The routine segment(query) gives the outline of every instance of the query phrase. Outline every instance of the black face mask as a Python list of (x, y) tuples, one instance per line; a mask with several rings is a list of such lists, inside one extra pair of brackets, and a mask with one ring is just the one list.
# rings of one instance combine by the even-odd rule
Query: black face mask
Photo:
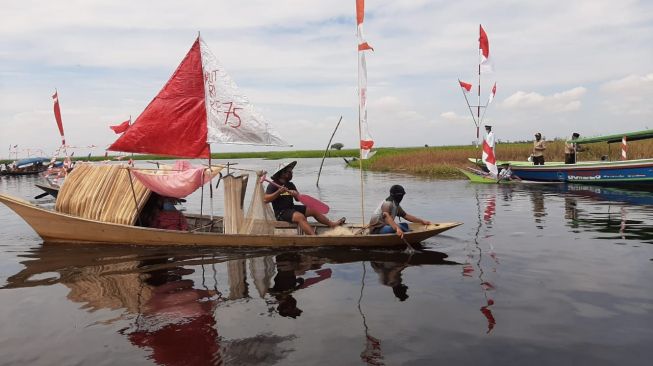
[(395, 195), (390, 195), (389, 198), (398, 204), (402, 201), (404, 195), (402, 194), (393, 194)]

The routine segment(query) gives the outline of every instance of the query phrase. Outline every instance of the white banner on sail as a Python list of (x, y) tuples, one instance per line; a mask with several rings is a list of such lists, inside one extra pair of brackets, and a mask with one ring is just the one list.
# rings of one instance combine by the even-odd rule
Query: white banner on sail
[(290, 146), (255, 109), (248, 99), (240, 90), (202, 39), (200, 39), (200, 45), (205, 93), (205, 101), (207, 112), (207, 143), (238, 144), (267, 145)]

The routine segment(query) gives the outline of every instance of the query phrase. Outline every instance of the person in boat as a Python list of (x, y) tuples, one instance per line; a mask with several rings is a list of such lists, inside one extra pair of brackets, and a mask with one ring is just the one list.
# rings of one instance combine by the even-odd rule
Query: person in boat
[(412, 222), (420, 223), (424, 225), (430, 225), (431, 222), (406, 213), (400, 205), (405, 193), (404, 188), (400, 185), (393, 185), (390, 189), (390, 194), (378, 207), (373, 214), (369, 224), (371, 234), (384, 234), (395, 233), (402, 238), (405, 232), (410, 231), (407, 223), (396, 223), (394, 219), (398, 216)]
[(176, 209), (175, 204), (186, 201), (184, 200), (171, 197), (164, 197), (153, 192), (150, 197), (140, 216), (140, 220), (143, 226), (160, 229), (186, 231), (188, 230), (188, 223), (183, 213)]
[(580, 145), (574, 142), (576, 140), (580, 137), (579, 133), (573, 133), (570, 141), (565, 143), (565, 164), (576, 164), (576, 153), (582, 151), (586, 150)]
[(264, 201), (272, 204), (275, 216), (278, 221), (284, 221), (298, 224), (304, 233), (311, 235), (315, 235), (315, 231), (311, 225), (307, 222), (307, 217), (313, 217), (319, 222), (332, 228), (344, 224), (346, 220), (344, 217), (337, 221), (332, 221), (326, 216), (303, 205), (295, 205), (293, 200), (297, 200), (299, 194), (296, 187), (292, 182), (293, 174), (293, 169), (298, 162), (294, 161), (283, 167), (271, 176), (273, 182), (282, 187), (279, 188), (272, 184), (267, 185)]
[(532, 160), (534, 165), (544, 165), (545, 161), (544, 156), (544, 152), (546, 149), (545, 141), (542, 138), (541, 133), (535, 133), (535, 140), (533, 144)]

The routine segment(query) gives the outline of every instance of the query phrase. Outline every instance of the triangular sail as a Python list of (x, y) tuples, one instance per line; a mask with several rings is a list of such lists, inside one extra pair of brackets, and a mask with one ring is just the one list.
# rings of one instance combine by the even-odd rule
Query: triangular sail
[(265, 145), (288, 145), (260, 114), (254, 108), (246, 96), (242, 94), (234, 82), (208, 48), (203, 40), (198, 37), (186, 56), (165, 86), (124, 134), (110, 146), (107, 150), (124, 152), (157, 154), (193, 158), (197, 157), (208, 158), (210, 143), (219, 143)]
[(107, 149), (113, 151), (156, 154), (172, 156), (196, 158), (196, 157), (209, 158), (209, 147), (207, 143), (207, 119), (200, 47), (200, 42), (198, 38), (167, 83), (128, 130)]
[(278, 133), (272, 129), (268, 122), (257, 112), (246, 96), (242, 93), (203, 40), (200, 40), (204, 77), (205, 103), (207, 108), (208, 128), (207, 143), (270, 145), (276, 145), (289, 146)]

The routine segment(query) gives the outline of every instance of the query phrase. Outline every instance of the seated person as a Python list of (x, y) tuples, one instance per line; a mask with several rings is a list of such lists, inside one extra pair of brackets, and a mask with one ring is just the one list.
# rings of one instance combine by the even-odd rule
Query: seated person
[(303, 205), (295, 205), (294, 202), (297, 198), (299, 194), (295, 186), (291, 181), (293, 177), (293, 169), (297, 162), (293, 161), (282, 168), (271, 177), (273, 182), (283, 187), (279, 188), (272, 184), (268, 184), (264, 198), (265, 203), (272, 203), (275, 216), (278, 221), (284, 221), (292, 223), (297, 223), (304, 233), (311, 235), (315, 235), (315, 231), (311, 225), (307, 222), (307, 217), (313, 217), (319, 222), (332, 228), (346, 223), (344, 217), (335, 222), (330, 220), (324, 215), (314, 211), (310, 208)]
[(182, 200), (175, 198), (162, 196), (153, 192), (150, 197), (146, 205), (141, 212), (140, 218), (143, 225), (147, 227), (169, 230), (173, 230), (188, 231), (188, 224), (186, 218), (183, 213), (177, 210), (174, 205)]
[(397, 224), (394, 219), (398, 216), (412, 222), (417, 222), (429, 226), (431, 222), (414, 216), (407, 213), (399, 205), (405, 194), (404, 188), (399, 185), (393, 185), (390, 189), (390, 195), (384, 200), (373, 214), (369, 224), (371, 234), (382, 234), (395, 233), (402, 238), (405, 232), (410, 231), (407, 223), (403, 223)]

